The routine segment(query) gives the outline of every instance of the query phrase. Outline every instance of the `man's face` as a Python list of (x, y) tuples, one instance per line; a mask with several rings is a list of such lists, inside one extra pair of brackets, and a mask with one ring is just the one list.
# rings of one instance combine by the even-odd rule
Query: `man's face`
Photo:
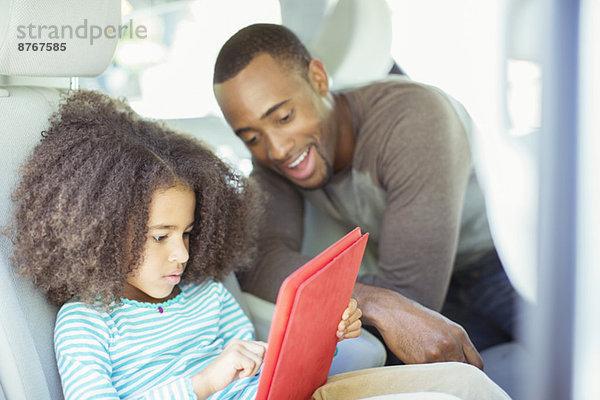
[(305, 79), (300, 73), (282, 65), (267, 54), (257, 55), (236, 77), (215, 86), (215, 95), (226, 119), (235, 132), (244, 142), (256, 161), (274, 170), (298, 186), (307, 189), (320, 188), (328, 182), (332, 174), (335, 141), (331, 102), (328, 95), (327, 76), (325, 70), (319, 65), (309, 67), (309, 80)]

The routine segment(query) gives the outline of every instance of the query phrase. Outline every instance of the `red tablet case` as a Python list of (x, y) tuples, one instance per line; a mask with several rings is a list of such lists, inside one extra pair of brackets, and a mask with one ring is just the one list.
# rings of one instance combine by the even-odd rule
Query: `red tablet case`
[(337, 340), (336, 333), (338, 325), (350, 299), (369, 234), (361, 235), (360, 228), (356, 228), (290, 275), (283, 283), (279, 291), (268, 340), (268, 349), (266, 353), (258, 387), (257, 400), (295, 400), (310, 399), (313, 392), (326, 382), (329, 370), (335, 351)]

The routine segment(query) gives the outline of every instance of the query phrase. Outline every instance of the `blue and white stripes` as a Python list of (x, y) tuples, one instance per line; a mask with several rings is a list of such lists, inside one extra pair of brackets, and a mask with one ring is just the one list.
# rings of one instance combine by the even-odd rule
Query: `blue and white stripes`
[[(207, 281), (199, 285), (181, 284), (182, 292), (175, 298), (161, 304), (142, 303), (126, 300), (118, 307), (109, 312), (97, 310), (78, 302), (66, 303), (59, 312), (55, 328), (55, 346), (65, 399), (196, 399), (189, 377), (204, 368), (217, 357), (232, 338), (254, 340), (252, 325), (232, 296), (219, 282)], [(210, 399), (254, 399), (258, 377), (236, 380), (225, 389), (213, 395)], [(159, 305), (163, 310), (162, 314), (158, 311)]]

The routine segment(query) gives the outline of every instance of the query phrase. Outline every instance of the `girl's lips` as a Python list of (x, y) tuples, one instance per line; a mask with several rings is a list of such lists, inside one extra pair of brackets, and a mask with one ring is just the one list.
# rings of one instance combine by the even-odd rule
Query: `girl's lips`
[[(312, 175), (315, 165), (314, 146), (312, 145), (308, 148), (308, 152), (300, 162), (292, 168), (287, 166), (283, 167), (284, 173), (289, 177), (298, 180), (302, 180), (307, 178)], [(304, 156), (300, 155), (299, 158)]]
[(177, 275), (169, 275), (164, 277), (168, 282), (174, 285), (178, 284), (181, 280), (181, 275), (175, 274)]

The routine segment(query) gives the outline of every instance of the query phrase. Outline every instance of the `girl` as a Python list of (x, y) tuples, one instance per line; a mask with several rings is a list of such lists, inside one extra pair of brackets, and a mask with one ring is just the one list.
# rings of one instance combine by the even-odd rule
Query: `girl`
[[(123, 103), (94, 92), (80, 91), (70, 95), (51, 119), (50, 127), (22, 169), (22, 179), (13, 196), (16, 205), (14, 266), (33, 280), (52, 302), (61, 305), (55, 328), (55, 349), (65, 397), (69, 399), (114, 398), (249, 399), (255, 396), (259, 370), (266, 347), (265, 343), (253, 341), (253, 327), (231, 295), (219, 281), (233, 269), (250, 265), (255, 249), (253, 241), (259, 214), (255, 190), (249, 182), (234, 173), (211, 152), (196, 141), (173, 132), (158, 124), (140, 119)], [(339, 338), (359, 336), (360, 311), (352, 301), (338, 330)]]

